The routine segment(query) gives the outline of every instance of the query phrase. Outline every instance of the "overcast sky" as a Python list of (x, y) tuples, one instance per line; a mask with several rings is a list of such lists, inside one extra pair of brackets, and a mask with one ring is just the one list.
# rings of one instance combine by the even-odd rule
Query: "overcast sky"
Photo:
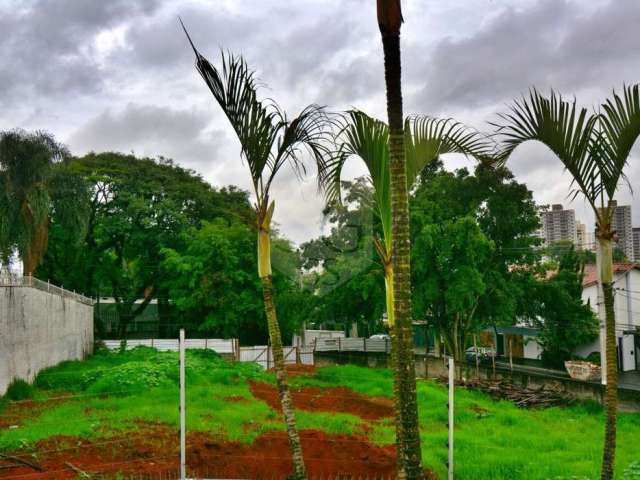
[[(225, 0), (203, 1), (135, 0), (0, 0), (0, 128), (47, 129), (79, 155), (91, 151), (114, 150), (148, 156), (163, 155), (199, 172), (214, 185), (234, 184), (249, 189), (248, 171), (239, 159), (239, 144), (193, 65), (193, 57), (176, 18), (180, 14), (202, 54), (217, 62), (220, 47), (242, 54), (269, 89), (264, 91), (292, 115), (311, 102), (337, 109), (356, 107), (385, 119), (382, 50), (375, 17), (374, 0)], [(532, 86), (556, 89), (591, 108), (624, 83), (640, 81), (639, 0), (403, 0), (405, 20), (402, 35), (405, 112), (453, 117), (483, 130), (509, 102)], [(276, 183), (276, 219), (284, 233), (299, 243), (320, 231), (321, 205), (312, 174), (302, 184), (288, 172)], [(526, 183), (540, 203), (568, 203), (569, 177), (544, 146), (522, 145), (509, 162), (518, 179)], [(640, 186), (640, 149), (635, 148), (627, 171), (633, 185)], [(634, 224), (640, 227), (640, 202), (625, 189), (619, 195), (620, 203), (633, 205)], [(592, 230), (593, 219), (581, 199), (571, 205)], [(450, 169), (466, 163), (466, 159), (444, 159)], [(356, 161), (351, 163), (350, 176), (364, 173)]]

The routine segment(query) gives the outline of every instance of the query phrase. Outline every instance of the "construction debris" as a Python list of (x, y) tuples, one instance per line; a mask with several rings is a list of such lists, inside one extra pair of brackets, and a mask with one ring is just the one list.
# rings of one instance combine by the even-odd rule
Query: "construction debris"
[(477, 390), (487, 393), (496, 399), (507, 400), (519, 407), (524, 408), (546, 408), (556, 406), (566, 406), (575, 402), (576, 398), (572, 395), (563, 391), (559, 388), (554, 386), (545, 385), (538, 387), (523, 387), (504, 380), (470, 380), (462, 382), (457, 381), (456, 385), (461, 386), (465, 388)]

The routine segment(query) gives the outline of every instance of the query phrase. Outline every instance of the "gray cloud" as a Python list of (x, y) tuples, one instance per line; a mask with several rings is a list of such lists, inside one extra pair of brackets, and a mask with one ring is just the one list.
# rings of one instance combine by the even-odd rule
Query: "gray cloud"
[[(175, 2), (167, 0), (115, 0), (96, 2), (69, 0), (35, 0), (0, 9), (0, 128), (44, 128), (67, 141), (74, 152), (114, 150), (152, 156), (164, 155), (197, 170), (213, 183), (250, 187), (247, 169), (240, 160), (237, 139), (193, 67), (193, 57), (176, 18), (181, 15), (201, 52), (218, 64), (220, 47), (242, 54), (268, 88), (262, 94), (273, 98), (292, 115), (309, 103), (321, 103), (339, 110), (356, 106), (381, 119), (386, 116), (382, 55), (374, 8), (369, 0), (303, 0), (285, 4), (280, 0), (230, 0)], [(638, 0), (453, 0), (417, 0), (406, 2), (403, 32), (403, 82), (406, 112), (450, 116), (483, 129), (509, 101), (534, 85), (544, 90), (552, 86), (567, 95), (576, 94), (580, 103), (590, 108), (608, 96), (612, 87), (639, 81), (640, 61), (635, 55), (640, 8)], [(312, 172), (302, 185), (289, 171), (280, 177), (274, 191), (278, 205), (275, 216), (285, 233), (299, 242), (319, 231), (321, 199), (317, 197)], [(510, 164), (520, 181), (526, 181), (540, 202), (565, 202), (570, 180), (557, 160), (541, 145), (525, 145), (515, 153)], [(640, 184), (640, 170), (635, 153), (628, 171), (632, 184)], [(364, 172), (356, 161), (347, 168), (353, 177)], [(635, 200), (635, 222), (640, 225), (640, 205)], [(589, 217), (579, 201), (574, 203), (579, 215)], [(626, 190), (620, 194), (621, 201), (632, 201)], [(446, 165), (459, 166), (454, 159)]]
[(201, 171), (210, 169), (218, 151), (220, 144), (226, 136), (220, 131), (210, 129), (210, 114), (199, 110), (182, 110), (148, 105), (128, 104), (123, 110), (117, 111), (107, 110), (90, 120), (66, 140), (74, 153), (81, 154), (91, 151), (113, 150), (128, 153), (133, 152), (138, 155), (156, 157), (161, 155), (172, 159), (191, 168), (196, 168)]
[(104, 79), (98, 62), (95, 57), (93, 42), (96, 35), (111, 28), (127, 19), (150, 14), (157, 8), (158, 2), (154, 0), (117, 0), (102, 2), (80, 2), (73, 0), (41, 0), (22, 8), (0, 8), (0, 50), (4, 53), (0, 57), (0, 84), (4, 85), (0, 93), (0, 105), (9, 105), (35, 95), (44, 95), (48, 96), (72, 92), (76, 95), (96, 92), (100, 89)]
[(570, 94), (588, 88), (609, 89), (626, 81), (637, 81), (637, 37), (634, 33), (640, 18), (640, 3), (629, 0), (612, 1), (590, 13), (585, 13), (583, 2), (570, 2), (566, 0), (541, 0), (532, 7), (522, 10), (506, 8), (475, 35), (457, 40), (445, 38), (437, 45), (430, 61), (425, 80), (417, 100), (435, 109), (458, 107), (480, 107), (497, 103), (517, 96), (532, 86), (542, 89), (554, 88)]

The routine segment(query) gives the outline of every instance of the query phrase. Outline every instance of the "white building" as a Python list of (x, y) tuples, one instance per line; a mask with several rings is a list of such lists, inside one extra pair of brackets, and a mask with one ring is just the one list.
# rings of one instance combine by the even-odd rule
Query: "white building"
[(562, 204), (555, 204), (551, 206), (551, 210), (543, 211), (541, 215), (541, 219), (543, 236), (546, 245), (550, 245), (559, 241), (570, 241), (577, 245), (577, 235), (575, 214), (575, 210), (564, 210)]
[[(616, 322), (616, 329), (618, 340), (619, 365), (622, 371), (640, 370), (640, 325), (640, 264), (626, 263), (614, 264), (614, 295)], [(586, 265), (582, 297), (584, 302), (588, 302), (597, 314), (600, 300), (598, 294), (597, 271), (595, 265)], [(593, 352), (600, 352), (600, 341), (599, 339), (590, 344), (577, 349), (576, 354), (585, 357)]]
[(632, 259), (636, 262), (640, 262), (640, 227), (634, 227), (632, 230), (633, 237), (634, 253), (634, 259)]

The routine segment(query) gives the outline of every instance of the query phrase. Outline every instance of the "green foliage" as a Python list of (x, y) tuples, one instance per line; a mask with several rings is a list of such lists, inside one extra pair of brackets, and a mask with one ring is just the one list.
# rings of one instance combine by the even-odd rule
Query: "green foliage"
[(424, 171), (411, 201), (413, 307), (415, 318), (425, 319), (436, 328), (444, 338), (448, 349), (458, 358), (467, 345), (469, 334), (491, 325), (512, 323), (526, 302), (524, 294), (528, 284), (529, 273), (539, 257), (534, 248), (539, 242), (535, 235), (539, 222), (531, 192), (522, 184), (517, 183), (507, 168), (489, 168), (481, 163), (472, 175), (465, 169), (449, 172), (443, 170), (441, 164), (439, 168)]
[(29, 399), (33, 397), (34, 391), (33, 387), (27, 382), (21, 379), (15, 379), (9, 386), (4, 396), (5, 400), (17, 401)]
[(582, 292), (583, 266), (572, 246), (560, 257), (558, 272), (552, 278), (539, 281), (530, 295), (530, 301), (533, 305), (535, 314), (532, 318), (532, 322), (540, 329), (540, 335), (537, 339), (543, 348), (542, 359), (547, 365), (558, 368), (564, 368), (564, 361), (572, 358), (573, 352), (578, 346), (583, 345), (597, 338), (598, 332), (598, 323), (590, 305), (582, 302)]
[(360, 177), (351, 182), (342, 182), (344, 197), (342, 203), (332, 203), (325, 208), (325, 219), (330, 228), (328, 234), (304, 243), (301, 247), (302, 266), (309, 272), (303, 279), (305, 289), (313, 293), (307, 315), (309, 323), (326, 328), (342, 330), (350, 328), (353, 322), (357, 322), (360, 335), (368, 335), (383, 332), (382, 315), (385, 310), (385, 296), (383, 272), (379, 257), (373, 247), (373, 236), (382, 234), (381, 220), (373, 213), (372, 190), (367, 179)]
[(0, 262), (6, 266), (11, 255), (16, 252), (21, 256), (24, 273), (34, 273), (46, 252), (51, 211), (57, 212), (59, 223), (67, 228), (75, 227), (71, 236), (81, 234), (82, 230), (75, 222), (69, 221), (79, 219), (77, 213), (83, 209), (82, 201), (72, 202), (64, 201), (82, 192), (84, 186), (74, 175), (60, 175), (69, 154), (65, 147), (57, 143), (52, 135), (44, 132), (31, 133), (20, 130), (0, 132)]
[[(182, 318), (192, 323), (199, 322), (199, 330), (215, 336), (239, 338), (243, 344), (264, 344), (267, 340), (267, 333), (261, 285), (257, 274), (257, 262), (255, 250), (255, 231), (240, 223), (218, 220), (211, 222), (203, 222), (199, 228), (194, 227), (184, 232), (181, 251), (167, 248), (162, 251), (164, 258), (161, 264), (167, 292)], [(289, 307), (280, 309), (280, 322), (285, 338), (289, 337), (304, 319), (300, 308), (303, 302), (297, 281), (299, 261), (296, 253), (286, 239), (274, 238), (273, 245), (274, 282), (278, 290), (277, 305)]]
[[(81, 195), (73, 197), (75, 202), (88, 205), (84, 212), (86, 228), (79, 242), (72, 239), (73, 231), (60, 221), (58, 209), (54, 212), (49, 241), (49, 251), (37, 275), (90, 296), (114, 297), (117, 322), (111, 335), (123, 335), (132, 319), (141, 314), (153, 298), (158, 298), (158, 308), (161, 318), (160, 334), (167, 335), (175, 333), (179, 326), (170, 324), (171, 307), (167, 299), (166, 275), (161, 268), (163, 249), (183, 250), (186, 231), (199, 226), (202, 221), (249, 222), (251, 210), (246, 193), (233, 188), (215, 189), (194, 172), (175, 165), (172, 161), (162, 158), (155, 160), (107, 152), (70, 160), (65, 167), (66, 174), (78, 177), (88, 186)], [(100, 335), (103, 324), (99, 322), (97, 326)]]

